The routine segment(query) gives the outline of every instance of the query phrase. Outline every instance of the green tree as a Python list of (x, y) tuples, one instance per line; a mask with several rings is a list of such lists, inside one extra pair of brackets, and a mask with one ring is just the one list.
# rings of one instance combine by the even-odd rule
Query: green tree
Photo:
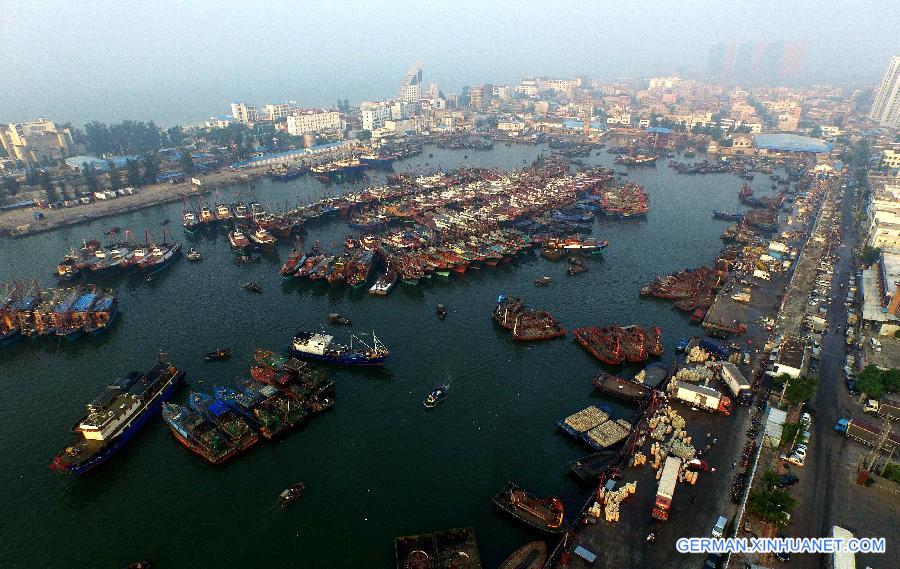
[(190, 175), (194, 172), (195, 168), (191, 152), (188, 150), (183, 150), (180, 160), (181, 169), (186, 175)]
[(771, 486), (763, 490), (756, 490), (751, 492), (748, 501), (748, 510), (759, 517), (779, 527), (787, 526), (788, 520), (787, 514), (791, 512), (797, 503), (788, 493), (782, 490), (778, 490)]
[(48, 173), (43, 171), (39, 171), (38, 176), (40, 185), (44, 191), (46, 196), (46, 201), (49, 203), (55, 203), (60, 201), (58, 192)]
[(12, 176), (4, 176), (2, 181), (3, 183), (3, 187), (10, 196), (14, 196), (19, 192), (20, 186), (18, 179)]
[(92, 164), (88, 164), (82, 169), (82, 174), (84, 178), (85, 188), (92, 193), (97, 191), (99, 186), (96, 170)]
[(182, 127), (180, 125), (176, 125), (169, 128), (166, 132), (168, 139), (169, 143), (173, 146), (181, 146), (185, 141), (186, 137)]
[(870, 246), (866, 245), (863, 249), (861, 255), (861, 262), (866, 266), (870, 265), (874, 263), (880, 258), (881, 254), (881, 249), (876, 247), (874, 248)]
[(111, 190), (118, 190), (120, 187), (120, 183), (121, 177), (119, 169), (116, 166), (114, 162), (110, 160), (107, 162), (108, 170), (108, 177)]
[(160, 172), (160, 159), (158, 154), (154, 153), (149, 153), (144, 157), (143, 162), (144, 173), (143, 176), (143, 183), (148, 184), (155, 184)]
[(810, 136), (814, 137), (818, 137), (817, 138), (822, 136), (822, 130), (821, 126), (817, 125), (812, 128), (810, 132)]
[(372, 132), (366, 129), (359, 132), (359, 139), (365, 141), (367, 141), (371, 139)]
[(818, 381), (815, 377), (808, 376), (797, 378), (789, 381), (784, 392), (784, 398), (791, 403), (795, 404), (799, 404), (809, 400), (815, 391)]
[(143, 178), (141, 174), (140, 161), (130, 159), (126, 161), (126, 178), (129, 186), (134, 187), (140, 187), (143, 182)]

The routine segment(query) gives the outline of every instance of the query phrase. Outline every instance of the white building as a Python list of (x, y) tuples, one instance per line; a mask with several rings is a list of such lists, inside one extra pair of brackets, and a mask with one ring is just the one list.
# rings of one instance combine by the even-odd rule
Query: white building
[(361, 114), (362, 128), (365, 130), (373, 131), (384, 127), (385, 121), (392, 119), (392, 112), (391, 105), (386, 103), (363, 103), (361, 106)]
[(395, 97), (395, 100), (403, 102), (414, 102), (422, 99), (424, 94), (422, 88), (423, 72), (420, 64), (417, 63), (408, 71), (401, 84)]
[(292, 101), (278, 103), (265, 105), (261, 119), (271, 121), (294, 114), (302, 110), (294, 101)]
[(242, 102), (237, 103), (231, 103), (231, 115), (235, 121), (246, 124), (247, 123), (255, 122), (259, 120), (259, 112), (257, 108)]
[(391, 112), (390, 119), (395, 120), (400, 120), (407, 119), (415, 115), (418, 107), (416, 103), (412, 102), (399, 101), (392, 104), (390, 108)]
[(287, 132), (291, 135), (296, 136), (328, 130), (338, 130), (342, 129), (342, 123), (340, 113), (336, 111), (326, 111), (324, 112), (312, 112), (289, 115), (286, 119)]
[(889, 148), (884, 150), (882, 154), (882, 165), (891, 170), (900, 169), (900, 147), (896, 148)]
[(870, 117), (882, 126), (900, 128), (900, 56), (893, 56), (890, 61), (875, 96)]
[(208, 128), (226, 128), (234, 121), (233, 117), (225, 115), (227, 116), (211, 117), (209, 120), (205, 121), (205, 126)]
[(53, 122), (42, 118), (33, 121), (0, 125), (0, 145), (6, 152), (10, 159), (31, 163), (47, 158), (56, 159), (71, 155), (75, 148), (73, 139), (69, 128), (58, 128)]

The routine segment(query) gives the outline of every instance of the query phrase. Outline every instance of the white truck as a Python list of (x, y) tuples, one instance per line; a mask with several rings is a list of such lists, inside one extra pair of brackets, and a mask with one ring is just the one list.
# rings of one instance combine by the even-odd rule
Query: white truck
[(658, 489), (652, 513), (652, 517), (658, 520), (664, 521), (668, 519), (671, 504), (678, 477), (682, 463), (681, 459), (673, 456), (667, 456), (659, 481)]
[(731, 414), (731, 400), (726, 396), (714, 389), (704, 386), (694, 385), (681, 381), (675, 382), (673, 395), (676, 399), (708, 411), (719, 412), (726, 416)]
[(752, 388), (735, 364), (724, 362), (721, 365), (721, 375), (723, 381), (730, 391), (732, 395), (739, 403), (747, 405), (753, 400)]
[(866, 404), (864, 410), (867, 413), (875, 414), (893, 420), (900, 420), (900, 402), (885, 395), (881, 400), (869, 399)]

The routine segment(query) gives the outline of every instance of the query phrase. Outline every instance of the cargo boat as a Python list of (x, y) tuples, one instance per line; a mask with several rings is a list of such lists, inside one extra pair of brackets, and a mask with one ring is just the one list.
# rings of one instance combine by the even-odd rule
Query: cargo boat
[(544, 499), (537, 498), (529, 494), (515, 484), (510, 482), (505, 489), (494, 496), (493, 501), (498, 508), (530, 527), (537, 530), (551, 534), (563, 533), (564, 508), (562, 503), (558, 498), (552, 497)]
[[(293, 337), (290, 347), (290, 354), (299, 358), (313, 359), (339, 365), (356, 366), (371, 366), (382, 365), (390, 353), (373, 333), (373, 345), (370, 346), (351, 333), (351, 346), (334, 343), (333, 336), (314, 332), (300, 331)], [(363, 348), (354, 347), (354, 340), (363, 346)]]
[(307, 257), (302, 251), (294, 250), (291, 253), (286, 262), (281, 267), (280, 272), (284, 280), (288, 280), (296, 276), (297, 271), (302, 267)]
[(147, 420), (158, 412), (164, 402), (184, 379), (185, 372), (174, 367), (171, 363), (159, 360), (143, 375), (133, 373), (112, 383), (105, 391), (87, 406), (88, 414), (73, 427), (77, 434), (75, 442), (54, 458), (50, 465), (53, 470), (81, 474), (99, 466), (117, 452), (143, 427)]
[(731, 212), (719, 210), (713, 210), (713, 219), (732, 221), (741, 221), (744, 216), (744, 212)]

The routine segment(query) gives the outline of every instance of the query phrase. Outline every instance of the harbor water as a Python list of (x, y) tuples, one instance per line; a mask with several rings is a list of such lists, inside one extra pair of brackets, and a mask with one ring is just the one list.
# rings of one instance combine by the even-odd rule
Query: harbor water
[[(671, 362), (678, 338), (700, 332), (668, 303), (638, 297), (639, 288), (659, 275), (711, 262), (722, 245), (718, 237), (729, 223), (711, 219), (712, 209), (737, 210), (741, 180), (733, 175), (679, 176), (661, 160), (657, 166), (629, 169), (628, 179), (646, 187), (651, 211), (644, 220), (597, 219), (593, 235), (611, 242), (605, 252), (586, 261), (589, 272), (567, 277), (565, 261), (551, 262), (529, 253), (499, 267), (429, 279), (417, 286), (399, 284), (386, 298), (319, 283), (298, 282), (283, 286), (278, 270), (291, 248), (287, 243), (258, 263), (235, 266), (225, 231), (212, 230), (186, 237), (180, 225), (182, 204), (168, 204), (47, 233), (0, 242), (0, 282), (33, 277), (48, 287), (55, 264), (69, 250), (115, 226), (131, 229), (139, 240), (148, 226), (160, 238), (162, 221), (170, 218), (173, 237), (203, 254), (202, 262), (179, 261), (148, 282), (141, 276), (114, 277), (101, 284), (118, 289), (122, 314), (107, 333), (71, 342), (40, 338), (0, 350), (0, 500), (5, 510), (0, 526), (0, 566), (7, 568), (71, 567), (118, 568), (140, 559), (151, 559), (155, 567), (393, 567), (393, 537), (473, 525), (485, 567), (492, 567), (532, 537), (510, 520), (495, 513), (490, 498), (510, 480), (538, 495), (560, 495), (572, 515), (588, 495), (568, 473), (568, 464), (591, 450), (558, 432), (556, 421), (591, 404), (609, 404), (615, 417), (628, 417), (630, 409), (592, 393), (590, 380), (598, 365), (572, 338), (518, 345), (489, 318), (499, 294), (523, 296), (528, 305), (549, 310), (570, 330), (579, 326), (634, 323), (661, 325), (666, 351), (661, 361)], [(161, 350), (187, 372), (187, 384), (174, 399), (184, 403), (190, 390), (208, 391), (248, 374), (254, 348), (285, 350), (295, 331), (324, 327), (341, 340), (374, 332), (392, 352), (383, 369), (328, 369), (336, 384), (336, 408), (275, 442), (265, 441), (225, 466), (212, 467), (177, 443), (157, 417), (106, 465), (80, 478), (58, 476), (47, 467), (51, 458), (70, 441), (69, 428), (110, 381), (129, 371), (146, 369)], [(396, 163), (395, 171), (449, 169), (467, 164), (514, 169), (549, 151), (544, 146), (497, 146), (488, 152), (440, 150), (427, 145), (424, 154)], [(272, 208), (338, 194), (344, 186), (325, 186), (306, 176), (290, 182), (256, 181), (256, 199)], [(351, 230), (337, 217), (312, 224), (303, 234), (304, 245), (337, 249)], [(308, 490), (298, 502), (281, 509), (278, 492), (302, 479)], [(435, 409), (423, 408), (422, 399), (439, 383), (451, 383), (448, 399)], [(225, 362), (204, 362), (204, 352), (230, 346), (233, 358)], [(333, 311), (353, 319), (353, 328), (335, 328), (326, 322)], [(612, 155), (602, 151), (583, 160), (612, 167)], [(233, 190), (249, 201), (246, 183), (223, 193), (221, 200), (231, 202)], [(240, 287), (249, 280), (261, 284), (263, 294), (251, 294)], [(759, 177), (751, 185), (765, 195), (768, 179)], [(440, 302), (450, 310), (444, 322), (434, 315)], [(551, 286), (535, 288), (534, 279), (549, 274)]]

